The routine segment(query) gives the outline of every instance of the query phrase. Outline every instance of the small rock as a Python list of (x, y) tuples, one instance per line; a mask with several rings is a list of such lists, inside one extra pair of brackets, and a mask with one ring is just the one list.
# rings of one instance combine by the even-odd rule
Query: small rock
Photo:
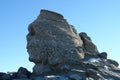
[(20, 67), (17, 72), (17, 74), (18, 72), (17, 77), (22, 78), (28, 78), (31, 74), (31, 72), (26, 69), (27, 68)]
[(90, 54), (94, 54), (98, 53), (97, 47), (94, 43), (93, 44), (91, 39), (85, 32), (81, 32), (79, 35), (81, 38), (83, 42), (83, 46), (85, 51), (88, 52), (92, 53)]
[(107, 59), (107, 53), (105, 52), (103, 52), (99, 54), (99, 57), (103, 59)]

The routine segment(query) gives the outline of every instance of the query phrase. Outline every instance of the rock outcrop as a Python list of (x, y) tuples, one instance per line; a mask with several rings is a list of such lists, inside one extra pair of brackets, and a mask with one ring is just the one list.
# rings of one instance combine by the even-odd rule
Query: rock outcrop
[(74, 27), (73, 27), (67, 23), (63, 16), (57, 13), (46, 10), (41, 10), (41, 13), (35, 21), (30, 24), (28, 28), (29, 32), (27, 36), (27, 48), (29, 55), (30, 62), (31, 61), (35, 63), (35, 66), (33, 70), (35, 74), (40, 75), (44, 73), (44, 74), (48, 74), (51, 73), (51, 68), (54, 68), (56, 65), (57, 67), (62, 65), (62, 66), (67, 64), (71, 64), (72, 65), (70, 61), (77, 62), (75, 61), (80, 61), (83, 57), (84, 59), (84, 53), (82, 49), (82, 45), (83, 43), (81, 39), (77, 33), (75, 31)]
[(6, 73), (0, 72), (0, 80), (120, 80), (120, 69), (118, 68), (119, 64), (115, 60), (109, 59), (107, 59), (107, 53), (105, 52), (100, 53), (97, 48), (97, 47), (92, 41), (90, 37), (84, 32), (82, 32), (78, 34), (74, 27), (67, 22), (62, 15), (51, 11), (45, 10), (41, 10), (40, 14), (35, 21), (30, 24), (28, 28), (29, 32), (27, 36), (27, 50), (29, 54), (29, 59), (30, 61), (35, 63), (35, 65), (33, 69), (33, 72), (28, 71), (26, 68), (20, 67), (17, 72), (12, 72)]

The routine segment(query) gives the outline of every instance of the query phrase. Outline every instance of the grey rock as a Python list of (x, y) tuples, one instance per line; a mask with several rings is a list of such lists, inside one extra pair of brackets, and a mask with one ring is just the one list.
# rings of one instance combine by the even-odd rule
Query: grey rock
[[(80, 59), (84, 58), (84, 53), (82, 49), (82, 45), (83, 43), (81, 39), (78, 34), (76, 34), (74, 27), (68, 24), (68, 23), (64, 18), (63, 16), (57, 13), (51, 11), (45, 10), (41, 10), (41, 12), (37, 19), (33, 22), (30, 24), (28, 28), (29, 32), (27, 36), (27, 50), (29, 54), (29, 60), (33, 62), (37, 65), (37, 64), (41, 64), (40, 66), (41, 68), (41, 65), (50, 67), (51, 66), (57, 65), (59, 64), (70, 63), (70, 61), (71, 61), (75, 62), (80, 60)], [(33, 72), (36, 72), (41, 71), (39, 73), (43, 72), (45, 70), (40, 71), (41, 70), (35, 71)], [(34, 68), (34, 70), (37, 70), (35, 67)], [(38, 66), (37, 67), (38, 69)]]
[(107, 59), (107, 53), (105, 52), (103, 52), (99, 54), (99, 57), (103, 59)]
[(96, 46), (92, 41), (90, 37), (84, 32), (81, 32), (79, 35), (81, 38), (83, 42), (83, 46), (84, 50), (86, 53), (95, 54), (99, 53)]
[[(90, 77), (96, 80), (105, 80), (105, 78), (100, 75), (99, 72), (93, 69), (88, 69), (87, 72), (87, 77)], [(88, 80), (89, 80), (89, 79), (88, 78)]]
[(46, 65), (36, 64), (33, 69), (33, 74), (37, 76), (42, 75), (42, 76), (49, 75), (52, 73), (52, 69), (51, 69), (47, 66)]
[(20, 67), (17, 72), (17, 77), (22, 78), (28, 78), (31, 74), (31, 72), (26, 69), (27, 68)]
[(88, 69), (87, 71), (87, 75), (90, 76), (94, 76), (98, 74), (98, 72), (96, 70), (92, 69)]
[(117, 67), (119, 66), (118, 62), (116, 62), (116, 61), (111, 59), (107, 59), (108, 64), (112, 64)]
[(112, 79), (119, 80), (120, 78), (120, 73), (117, 73), (110, 70), (100, 69), (99, 68), (99, 72), (102, 76), (103, 77), (106, 79), (111, 78)]

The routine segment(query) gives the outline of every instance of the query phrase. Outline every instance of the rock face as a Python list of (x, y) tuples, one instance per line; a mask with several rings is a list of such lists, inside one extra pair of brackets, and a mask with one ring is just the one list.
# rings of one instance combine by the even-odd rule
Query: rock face
[(57, 13), (46, 10), (41, 10), (40, 14), (36, 20), (30, 24), (28, 28), (29, 32), (27, 36), (27, 48), (29, 55), (29, 60), (35, 63), (35, 66), (33, 67), (33, 71), (32, 73), (25, 68), (21, 67), (19, 68), (17, 72), (10, 72), (6, 73), (0, 72), (0, 80), (120, 80), (120, 69), (117, 67), (120, 65), (116, 61), (111, 59), (107, 59), (107, 55), (109, 55), (105, 52), (99, 53), (99, 52), (96, 45), (92, 42), (91, 38), (84, 32), (80, 32), (78, 36), (77, 32), (73, 26), (69, 24), (68, 23), (64, 18), (63, 16)]
[(81, 39), (77, 33), (75, 31), (74, 27), (68, 24), (66, 20), (65, 20), (63, 16), (57, 13), (46, 10), (41, 10), (41, 12), (37, 19), (33, 22), (30, 24), (28, 28), (29, 32), (27, 36), (27, 48), (29, 55), (29, 60), (35, 63), (34, 72), (37, 74), (43, 73), (49, 71), (50, 71), (50, 67), (54, 66), (58, 66), (62, 64), (70, 64), (70, 60), (71, 61), (75, 62), (80, 60), (80, 59), (84, 58), (84, 53), (82, 49), (82, 45), (83, 43)]

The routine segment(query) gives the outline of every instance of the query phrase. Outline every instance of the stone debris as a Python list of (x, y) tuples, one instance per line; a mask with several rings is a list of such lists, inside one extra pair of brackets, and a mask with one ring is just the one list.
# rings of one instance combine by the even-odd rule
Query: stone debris
[(0, 72), (0, 80), (120, 80), (120, 72), (119, 65), (116, 61), (111, 59), (107, 59), (107, 57), (108, 53), (104, 52), (100, 53), (97, 48), (97, 46), (93, 43), (91, 38), (84, 32), (82, 32), (78, 34), (76, 30), (73, 25), (70, 25), (62, 15), (58, 13), (47, 10), (41, 10), (39, 15), (36, 20), (31, 23), (28, 27), (29, 34), (28, 32), (27, 37), (27, 50), (29, 55), (29, 59), (30, 61), (35, 63), (35, 65), (33, 68), (33, 72), (31, 72), (25, 68), (21, 67), (19, 68), (17, 72), (10, 72), (6, 73)]

